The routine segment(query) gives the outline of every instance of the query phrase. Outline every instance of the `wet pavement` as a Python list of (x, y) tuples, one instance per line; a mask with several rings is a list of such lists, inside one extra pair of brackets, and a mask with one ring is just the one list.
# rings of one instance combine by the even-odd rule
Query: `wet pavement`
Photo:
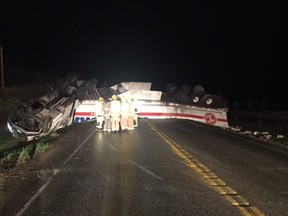
[(250, 141), (245, 140), (219, 130), (186, 120), (148, 120), (140, 119), (138, 128), (131, 132), (110, 133), (96, 131), (93, 123), (79, 125), (65, 130), (49, 150), (34, 160), (7, 173), (1, 184), (1, 204), (0, 215), (222, 215), (249, 215), (249, 212), (255, 215), (285, 215), (288, 211), (288, 157), (287, 153)]

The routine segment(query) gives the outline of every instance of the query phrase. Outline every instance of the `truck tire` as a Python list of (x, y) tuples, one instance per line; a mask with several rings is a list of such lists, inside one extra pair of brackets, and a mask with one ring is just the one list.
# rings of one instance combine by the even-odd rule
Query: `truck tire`
[(200, 101), (201, 98), (193, 93), (192, 92), (189, 96), (189, 103), (193, 105), (197, 105)]
[(179, 91), (175, 94), (176, 102), (183, 104), (189, 104), (189, 97), (186, 91), (182, 90)]
[(209, 94), (205, 94), (202, 98), (201, 100), (202, 104), (206, 107), (212, 107), (212, 106), (214, 102), (214, 97), (213, 96)]
[(193, 89), (193, 92), (196, 96), (200, 97), (204, 96), (206, 92), (205, 91), (204, 87), (200, 85), (196, 85)]
[(190, 95), (192, 92), (192, 87), (188, 84), (184, 84), (180, 86), (180, 90), (186, 92), (187, 95)]
[(174, 83), (169, 83), (166, 87), (166, 93), (171, 96), (177, 92), (178, 90), (178, 86)]

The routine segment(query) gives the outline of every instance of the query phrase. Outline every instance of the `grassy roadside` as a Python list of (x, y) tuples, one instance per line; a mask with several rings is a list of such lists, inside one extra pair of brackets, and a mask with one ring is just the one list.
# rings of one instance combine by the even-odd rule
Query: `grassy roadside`
[[(288, 146), (288, 112), (284, 111), (280, 111), (276, 112), (270, 111), (265, 112), (263, 111), (260, 112), (256, 111), (248, 112), (228, 112), (227, 116), (228, 120), (230, 126), (236, 126), (242, 128), (239, 132), (247, 136), (255, 137), (261, 140), (267, 141), (266, 136), (261, 135), (261, 132), (268, 133), (269, 135), (269, 141), (276, 142)], [(259, 133), (258, 135), (254, 135), (255, 133)]]
[(19, 146), (16, 148), (5, 151), (0, 159), (0, 168), (4, 168), (5, 169), (15, 167), (20, 164), (22, 164), (30, 160), (34, 159), (49, 149), (52, 145), (51, 137), (52, 138), (56, 137), (59, 135), (56, 133), (54, 133), (49, 136), (36, 141), (30, 143), (26, 143), (21, 146)]
[(13, 161), (17, 160), (17, 163), (22, 163), (29, 159), (34, 157), (48, 147), (50, 145), (46, 142), (40, 141), (36, 143), (26, 144), (21, 142), (12, 136), (6, 125), (8, 117), (20, 104), (25, 103), (31, 99), (42, 95), (48, 90), (48, 86), (39, 84), (39, 85), (32, 84), (34, 85), (17, 86), (9, 87), (0, 90), (0, 167), (6, 166)]
[(42, 152), (43, 152), (48, 148), (50, 144), (42, 141), (38, 141), (40, 142), (31, 143), (26, 145), (19, 148), (4, 152), (3, 156), (0, 160), (0, 167), (2, 168), (6, 168), (20, 164), (24, 163), (28, 160), (35, 158), (36, 156)]
[(11, 133), (8, 130), (6, 124), (8, 117), (20, 104), (25, 103), (33, 98), (44, 94), (48, 89), (48, 85), (37, 85), (33, 84), (33, 85), (18, 86), (10, 87), (6, 87), (0, 90), (0, 155), (7, 150), (15, 148), (19, 145), (19, 141), (13, 137)]

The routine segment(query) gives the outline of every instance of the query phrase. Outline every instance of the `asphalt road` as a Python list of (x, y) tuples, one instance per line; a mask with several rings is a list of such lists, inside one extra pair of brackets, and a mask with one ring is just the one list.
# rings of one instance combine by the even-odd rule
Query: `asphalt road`
[(1, 187), (1, 206), (0, 214), (5, 215), (131, 215), (209, 215), (217, 216), (248, 215), (288, 215), (288, 156), (286, 152), (232, 135), (222, 130), (207, 126), (187, 120), (148, 120), (140, 119), (138, 128), (131, 132), (113, 133), (96, 132), (93, 122), (72, 127), (62, 132), (61, 136), (48, 151), (30, 163), (21, 166), (7, 175)]

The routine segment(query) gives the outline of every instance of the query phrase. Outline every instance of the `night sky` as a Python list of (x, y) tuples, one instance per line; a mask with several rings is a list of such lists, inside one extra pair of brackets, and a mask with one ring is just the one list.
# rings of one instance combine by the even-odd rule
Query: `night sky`
[(187, 84), (193, 86), (200, 84), (210, 93), (221, 93), (226, 96), (228, 100), (234, 101), (251, 100), (283, 102), (288, 98), (286, 94), (287, 78), (283, 78), (287, 72), (288, 8), (288, 1), (273, 1), (263, 0), (259, 1), (229, 0), (216, 1), (194, 0), (160, 1), (156, 0), (112, 1), (107, 0), (99, 1), (65, 1), (59, 0), (23, 1), (3, 0), (0, 4), (0, 38), (2, 42), (5, 62), (5, 71), (10, 83), (23, 75), (23, 70), (27, 70), (64, 76), (69, 73), (78, 73), (85, 78), (96, 78), (100, 81), (106, 81), (112, 85), (124, 81), (135, 81), (152, 82), (152, 88), (156, 90), (165, 90), (168, 83), (173, 82), (178, 85)]

